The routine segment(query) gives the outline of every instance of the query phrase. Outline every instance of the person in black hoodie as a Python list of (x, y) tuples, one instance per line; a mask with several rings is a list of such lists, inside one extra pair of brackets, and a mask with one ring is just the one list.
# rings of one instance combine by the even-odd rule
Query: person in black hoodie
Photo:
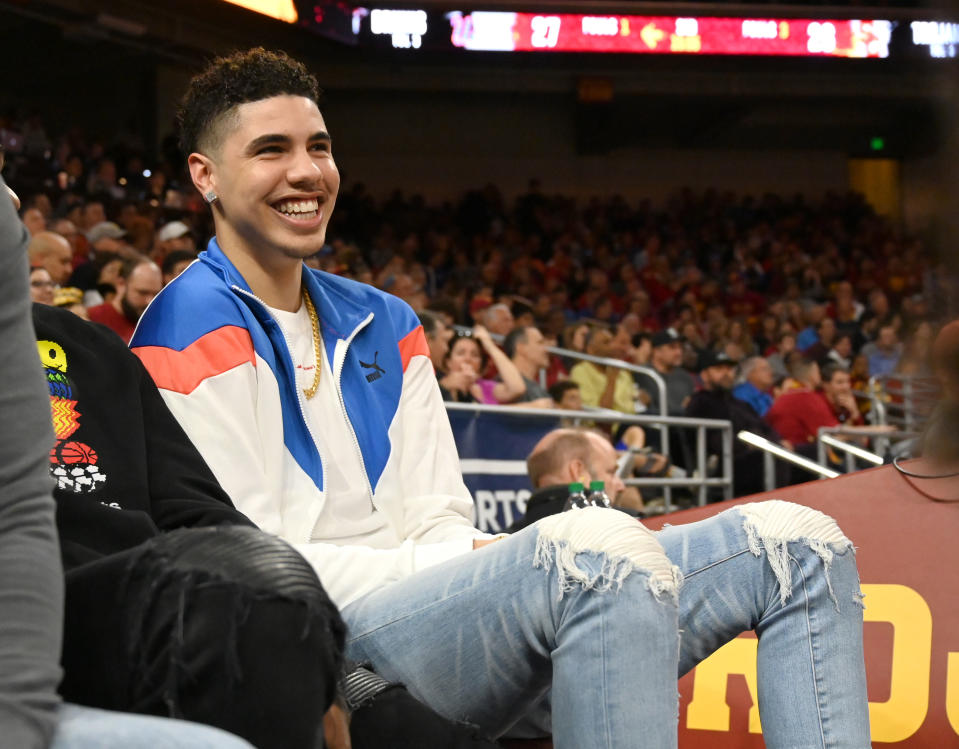
[(313, 747), (318, 744), (323, 715), (333, 700), (342, 660), (344, 625), (309, 564), (286, 543), (257, 529), (232, 504), (164, 404), (144, 367), (113, 332), (57, 308), (33, 305), (37, 350), (46, 377), (56, 441), (49, 455), (62, 557), (66, 574), (62, 696), (72, 702), (106, 709), (183, 718), (220, 727), (262, 747)]
[[(723, 352), (706, 351), (700, 356), (699, 367), (703, 388), (694, 393), (686, 407), (685, 415), (694, 418), (728, 420), (732, 423), (734, 496), (738, 497), (764, 491), (764, 465), (762, 452), (737, 439), (735, 434), (744, 429), (776, 443), (782, 442), (778, 433), (758, 416), (752, 406), (732, 396), (732, 389), (737, 363)], [(723, 456), (722, 434), (716, 429), (706, 431), (706, 447), (708, 455)], [(788, 482), (788, 469), (781, 463), (777, 468), (777, 485), (783, 485)]]

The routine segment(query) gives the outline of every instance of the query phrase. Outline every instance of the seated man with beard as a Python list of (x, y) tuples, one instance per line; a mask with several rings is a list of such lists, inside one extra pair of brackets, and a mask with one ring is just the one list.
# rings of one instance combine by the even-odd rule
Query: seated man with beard
[[(692, 394), (684, 414), (689, 417), (727, 420), (732, 423), (733, 445), (734, 496), (743, 496), (764, 490), (764, 468), (762, 451), (748, 445), (734, 436), (741, 430), (752, 432), (777, 443), (781, 442), (780, 436), (756, 414), (751, 406), (732, 395), (732, 388), (735, 377), (736, 363), (723, 352), (706, 351), (701, 355), (699, 364), (702, 389)], [(722, 436), (719, 430), (706, 430), (706, 443), (707, 455), (722, 456)]]
[(117, 280), (117, 293), (111, 301), (90, 307), (88, 313), (90, 320), (104, 325), (118, 334), (124, 343), (129, 343), (137, 324), (145, 309), (162, 288), (163, 280), (160, 268), (148, 258), (141, 256), (134, 259), (124, 261)]

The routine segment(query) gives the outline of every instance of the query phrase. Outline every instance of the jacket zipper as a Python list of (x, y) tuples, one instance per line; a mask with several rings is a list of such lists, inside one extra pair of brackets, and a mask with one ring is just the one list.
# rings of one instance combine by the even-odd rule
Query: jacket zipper
[[(337, 393), (345, 421), (349, 428), (365, 479), (371, 510), (377, 511), (373, 500), (373, 491), (361, 449), (353, 427), (348, 415), (342, 390), (341, 378), (347, 351), (354, 338), (373, 318), (372, 312), (359, 324), (345, 341), (342, 352), (334, 377)], [(336, 351), (334, 346), (334, 356)]]
[[(319, 446), (315, 435), (306, 416), (301, 392), (295, 378), (295, 365), (293, 361), (291, 344), (282, 326), (277, 322), (277, 326), (283, 337), (294, 373), (293, 378), (294, 390), (297, 396), (297, 400), (301, 418), (313, 442), (315, 450), (320, 454), (322, 486), (325, 493), (327, 486), (326, 463), (319, 451)], [(268, 305), (252, 293), (245, 290), (234, 284), (232, 290), (247, 296), (258, 302), (276, 323), (275, 318), (269, 312)], [(323, 362), (317, 362), (314, 366), (321, 367)]]
[[(342, 372), (348, 347), (359, 331), (367, 325), (374, 316), (371, 312), (368, 317), (359, 324), (345, 341), (343, 353), (334, 376), (337, 395), (345, 422), (350, 432), (355, 450), (360, 462), (365, 480), (371, 509), (376, 511), (371, 483), (359, 443), (346, 409), (341, 383)], [(303, 396), (294, 376), (294, 385), (301, 417), (314, 444), (319, 455), (319, 444), (306, 416)], [(268, 306), (254, 294), (245, 290), (234, 284), (232, 289), (253, 299), (265, 308), (269, 315)], [(292, 365), (292, 347), (290, 341), (280, 324), (276, 325), (282, 333)], [(327, 488), (327, 481), (326, 462), (320, 453), (323, 486), (325, 492)], [(322, 361), (316, 362), (314, 366), (322, 368)]]

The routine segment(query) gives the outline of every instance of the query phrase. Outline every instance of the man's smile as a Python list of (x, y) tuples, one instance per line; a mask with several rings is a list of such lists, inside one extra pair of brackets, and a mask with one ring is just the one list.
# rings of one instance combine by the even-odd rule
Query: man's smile
[(272, 204), (273, 209), (285, 217), (298, 221), (309, 221), (317, 218), (321, 216), (319, 209), (319, 200), (315, 198), (294, 200), (290, 199), (282, 200)]

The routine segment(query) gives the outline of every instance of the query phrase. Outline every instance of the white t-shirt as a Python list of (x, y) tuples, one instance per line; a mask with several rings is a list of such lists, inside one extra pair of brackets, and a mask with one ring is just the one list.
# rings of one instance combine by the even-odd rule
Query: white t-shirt
[(321, 368), (319, 384), (314, 397), (308, 400), (302, 392), (312, 387), (316, 367), (311, 322), (306, 305), (302, 303), (295, 313), (269, 307), (270, 311), (279, 324), (288, 342), (295, 368), (301, 403), (311, 432), (316, 440), (324, 470), (324, 505), (311, 534), (311, 540), (344, 545), (361, 545), (385, 549), (398, 547), (400, 542), (384, 515), (374, 508), (359, 448), (338, 393), (333, 372), (324, 347), (320, 338)]

